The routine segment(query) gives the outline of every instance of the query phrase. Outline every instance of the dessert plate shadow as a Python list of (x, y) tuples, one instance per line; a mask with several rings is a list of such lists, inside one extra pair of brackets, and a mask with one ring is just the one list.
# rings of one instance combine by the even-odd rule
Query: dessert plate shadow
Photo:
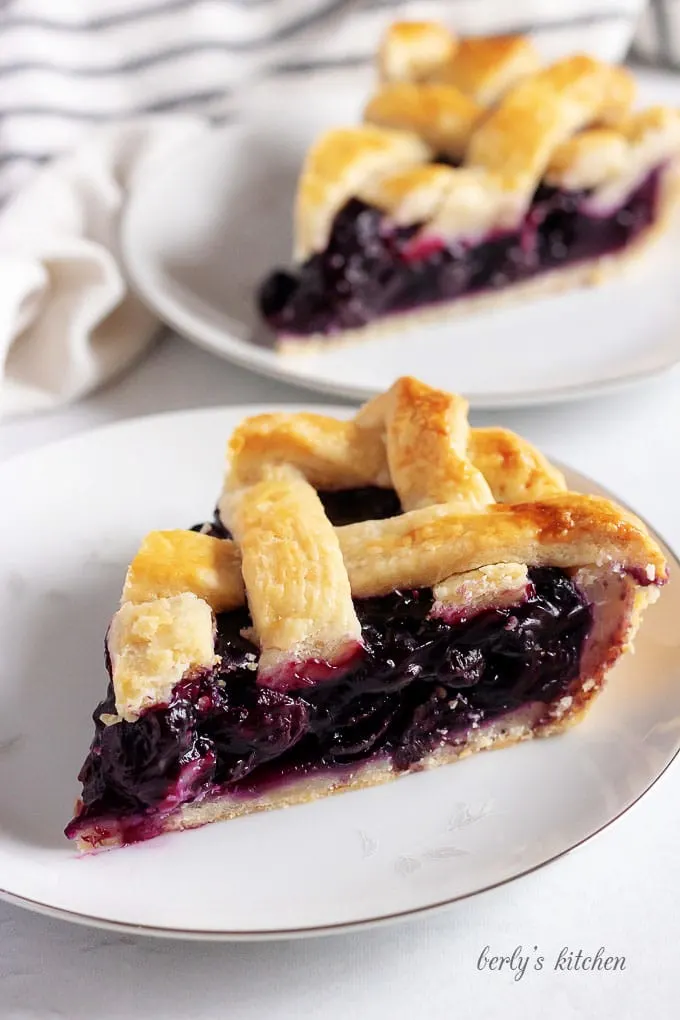
[[(411, 327), (387, 326), (371, 340), (307, 354), (277, 354), (255, 308), (258, 283), (275, 267), (290, 263), (292, 210), (297, 177), (307, 147), (322, 128), (357, 121), (371, 82), (365, 73), (336, 72), (323, 77), (311, 90), (304, 77), (280, 81), (275, 90), (254, 89), (244, 101), (242, 123), (207, 132), (167, 160), (150, 164), (137, 180), (122, 226), (122, 253), (131, 282), (145, 302), (167, 323), (200, 346), (257, 372), (350, 399), (364, 400), (384, 390), (400, 374), (417, 374), (424, 382), (466, 394), (474, 409), (550, 403), (589, 396), (659, 374), (680, 361), (680, 270), (674, 253), (680, 244), (680, 220), (638, 259), (632, 260), (623, 275), (595, 288), (568, 292), (464, 317)], [(650, 71), (639, 75), (643, 101), (680, 104), (680, 83)]]
[[(12, 493), (0, 521), (0, 560), (4, 567), (0, 593), (0, 895), (14, 903), (82, 923), (184, 938), (251, 940), (327, 934), (420, 914), (498, 886), (547, 864), (603, 829), (639, 799), (671, 763), (680, 748), (680, 565), (671, 554), (671, 580), (659, 602), (648, 610), (637, 644), (637, 654), (621, 662), (585, 722), (565, 735), (492, 752), (376, 788), (163, 837), (135, 846), (80, 859), (62, 834), (80, 787), (75, 779), (92, 736), (91, 711), (106, 689), (102, 641), (120, 592), (125, 569), (146, 530), (187, 526), (211, 513), (223, 460), (225, 438), (243, 416), (272, 408), (242, 407), (163, 415), (115, 425), (29, 453), (0, 466), (0, 491)], [(584, 492), (605, 492), (589, 480), (569, 470), (568, 483)], [(49, 526), (45, 528), (44, 493), (50, 492)], [(325, 407), (317, 410), (342, 416), (344, 410)]]

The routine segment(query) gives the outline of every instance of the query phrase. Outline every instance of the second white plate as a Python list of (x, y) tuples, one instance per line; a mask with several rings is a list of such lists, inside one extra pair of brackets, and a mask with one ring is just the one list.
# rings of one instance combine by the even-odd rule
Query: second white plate
[[(135, 288), (163, 320), (200, 345), (255, 371), (360, 401), (386, 389), (398, 374), (416, 374), (428, 383), (465, 393), (474, 408), (517, 406), (580, 398), (660, 373), (680, 360), (680, 272), (675, 254), (680, 243), (680, 222), (621, 278), (604, 285), (452, 321), (402, 330), (358, 344), (325, 352), (291, 356), (278, 355), (265, 341), (255, 306), (257, 284), (272, 268), (289, 263), (292, 208), (297, 176), (306, 148), (319, 131), (334, 124), (356, 122), (370, 84), (363, 73), (330, 74), (312, 88), (304, 78), (278, 82), (275, 90), (252, 89), (243, 118), (247, 124), (208, 132), (163, 166), (150, 167), (137, 183), (123, 227), (123, 254)], [(643, 79), (644, 102), (680, 102), (680, 83), (652, 74)]]

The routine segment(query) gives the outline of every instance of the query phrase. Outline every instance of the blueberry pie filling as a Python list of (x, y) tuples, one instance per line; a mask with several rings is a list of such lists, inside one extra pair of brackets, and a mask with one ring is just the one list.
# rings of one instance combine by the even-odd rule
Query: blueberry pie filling
[(561, 732), (580, 717), (601, 688), (608, 670), (631, 643), (640, 615), (667, 577), (663, 556), (640, 522), (607, 500), (567, 491), (562, 475), (528, 442), (503, 429), (469, 429), (464, 400), (405, 377), (347, 421), (306, 414), (266, 414), (245, 420), (230, 439), (227, 475), (214, 520), (192, 529), (147, 534), (127, 573), (120, 604), (106, 637), (107, 695), (94, 712), (95, 735), (79, 777), (83, 790), (66, 833), (85, 852), (129, 844), (160, 834), (371, 785), (448, 763), (477, 751)]
[(620, 252), (656, 222), (662, 167), (657, 167), (631, 192), (619, 208), (600, 213), (592, 207), (592, 195), (586, 191), (567, 191), (541, 184), (522, 222), (512, 232), (497, 231), (481, 242), (458, 241), (423, 233), (425, 223), (398, 228), (380, 210), (356, 198), (350, 199), (334, 218), (326, 250), (314, 254), (295, 271), (276, 270), (262, 283), (258, 298), (260, 312), (277, 334), (306, 335), (319, 334), (332, 335), (362, 327), (379, 317), (500, 290), (552, 270)]
[(337, 679), (287, 693), (256, 685), (257, 648), (240, 634), (252, 624), (245, 609), (217, 617), (217, 650), (222, 663), (211, 671), (198, 671), (175, 686), (169, 704), (148, 709), (136, 722), (105, 725), (100, 718), (115, 714), (113, 686), (94, 714), (96, 736), (81, 774), (84, 810), (67, 831), (71, 837), (93, 817), (101, 828), (119, 832), (123, 844), (142, 838), (177, 804), (222, 791), (246, 797), (291, 775), (351, 765), (377, 755), (389, 758), (396, 770), (407, 770), (444, 742), (460, 743), (466, 733), (525, 705), (542, 707), (567, 693), (579, 672), (581, 650), (591, 622), (590, 607), (563, 571), (543, 569), (530, 572), (533, 593), (522, 605), (509, 609), (487, 611), (467, 622), (453, 625), (431, 618), (432, 591), (401, 592), (356, 603), (366, 649), (361, 663)]

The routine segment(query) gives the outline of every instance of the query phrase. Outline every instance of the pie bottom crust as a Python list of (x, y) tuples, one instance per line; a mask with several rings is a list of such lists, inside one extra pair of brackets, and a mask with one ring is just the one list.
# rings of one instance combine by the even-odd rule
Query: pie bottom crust
[[(306, 776), (283, 780), (275, 787), (249, 797), (243, 789), (237, 794), (227, 793), (186, 804), (161, 821), (157, 831), (168, 832), (199, 827), (215, 821), (232, 819), (253, 813), (308, 803), (334, 794), (371, 787), (411, 774), (445, 765), (484, 750), (506, 747), (536, 737), (553, 736), (566, 730), (582, 719), (602, 686), (606, 674), (624, 652), (630, 651), (643, 609), (660, 594), (655, 586), (641, 588), (628, 576), (587, 567), (573, 572), (573, 578), (593, 607), (593, 623), (582, 652), (580, 674), (569, 693), (547, 704), (533, 702), (468, 733), (464, 741), (456, 745), (444, 744), (406, 770), (396, 769), (390, 760), (378, 756), (361, 763), (330, 768)], [(89, 836), (87, 827), (77, 838), (78, 850), (91, 853), (121, 845), (115, 833), (105, 839)]]
[(388, 314), (360, 328), (329, 335), (318, 333), (301, 336), (280, 333), (275, 340), (275, 351), (286, 356), (322, 352), (351, 345), (422, 325), (426, 325), (442, 321), (453, 321), (477, 312), (511, 307), (526, 300), (537, 299), (568, 290), (598, 285), (626, 271), (630, 262), (636, 260), (669, 226), (680, 203), (680, 159), (665, 171), (659, 193), (657, 216), (653, 223), (620, 251), (542, 273), (532, 279), (509, 285), (503, 290), (485, 292), (429, 305), (409, 311)]

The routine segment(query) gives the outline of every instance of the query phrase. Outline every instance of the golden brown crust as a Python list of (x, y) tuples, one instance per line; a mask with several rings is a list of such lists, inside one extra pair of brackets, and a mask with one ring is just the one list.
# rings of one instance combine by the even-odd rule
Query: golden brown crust
[(495, 502), (514, 503), (538, 500), (567, 489), (563, 473), (556, 469), (535, 446), (512, 431), (497, 427), (470, 429), (468, 444), (468, 456), (490, 484)]
[(624, 69), (602, 64), (591, 58), (580, 56), (566, 59), (523, 81), (508, 92), (497, 107), (472, 136), (467, 153), (467, 164), (501, 176), (509, 189), (521, 191), (529, 196), (544, 173), (555, 149), (577, 131), (596, 120), (625, 113), (633, 97), (634, 87), (632, 77)]
[(572, 190), (595, 188), (619, 176), (625, 171), (627, 162), (630, 158), (630, 148), (626, 140), (620, 132), (606, 128), (595, 128), (580, 133), (565, 141), (554, 150), (550, 158), (545, 175), (546, 184)]
[[(501, 562), (570, 566), (607, 562), (639, 571), (644, 577), (652, 567), (652, 579), (663, 576), (663, 557), (642, 526), (609, 502), (564, 492), (564, 478), (532, 445), (504, 429), (467, 430), (464, 402), (406, 377), (359, 411), (353, 423), (314, 420), (315, 434), (323, 439), (320, 458), (306, 433), (308, 422), (304, 419), (302, 451), (297, 442), (295, 420), (262, 417), (242, 425), (232, 445), (232, 470), (238, 478), (252, 471), (253, 457), (261, 465), (267, 463), (262, 436), (272, 443), (276, 461), (286, 458), (324, 488), (333, 486), (334, 473), (345, 485), (385, 483), (385, 476), (391, 478), (405, 507), (425, 507), (392, 520), (353, 525), (338, 530), (354, 596), (360, 597), (385, 593), (403, 585), (432, 586), (454, 574)], [(492, 505), (484, 513), (466, 514), (465, 509), (481, 510), (493, 498), (518, 503), (505, 511)], [(351, 474), (354, 452), (363, 447), (367, 453), (359, 479)], [(447, 499), (448, 507), (430, 505)]]
[(659, 107), (654, 107), (623, 119), (619, 125), (629, 145), (629, 156), (624, 169), (619, 176), (606, 181), (594, 191), (591, 201), (592, 206), (604, 212), (621, 203), (630, 192), (655, 168), (663, 167), (662, 193), (657, 201), (656, 216), (652, 229), (656, 229), (664, 222), (669, 204), (676, 192), (678, 169), (680, 165), (680, 111)]
[(366, 125), (357, 127), (332, 130), (321, 136), (308, 152), (300, 180), (296, 201), (296, 259), (303, 261), (316, 251), (323, 250), (326, 246), (333, 218), (345, 202), (373, 177), (426, 161), (430, 154), (428, 147), (416, 134)]
[(680, 153), (680, 112), (666, 107), (657, 106), (619, 117), (608, 128), (595, 128), (581, 132), (558, 147), (552, 155), (546, 174), (547, 183), (574, 189), (599, 189), (594, 199), (601, 203), (605, 200), (611, 204), (622, 199), (650, 170), (663, 164)]
[(540, 60), (538, 52), (531, 38), (520, 36), (498, 36), (462, 39), (452, 58), (441, 67), (436, 76), (436, 80), (452, 85), (485, 107), (491, 106), (512, 86), (538, 69)]
[[(416, 430), (431, 431), (431, 442), (444, 445), (438, 435), (447, 434), (446, 420), (453, 404), (457, 407), (459, 416), (464, 405), (459, 398), (430, 388), (409, 376), (396, 382), (390, 391), (365, 405), (352, 420), (345, 421), (314, 414), (267, 414), (245, 419), (233, 434), (229, 444), (230, 471), (233, 485), (246, 485), (256, 481), (265, 465), (289, 464), (300, 470), (315, 488), (325, 490), (343, 489), (374, 485), (389, 488), (392, 484), (387, 454), (385, 427), (386, 410), (396, 396), (401, 422), (413, 415)], [(523, 502), (565, 489), (564, 478), (531, 443), (508, 430), (498, 428), (468, 429), (465, 423), (463, 440), (459, 424), (458, 451), (467, 442), (467, 456), (489, 485), (493, 499), (502, 502)], [(421, 458), (421, 474), (442, 470), (437, 463)], [(436, 417), (430, 401), (441, 404)], [(394, 443), (399, 442), (394, 430)], [(404, 427), (411, 433), (411, 424)]]
[(484, 108), (454, 87), (433, 83), (415, 84), (411, 82), (397, 82), (384, 85), (370, 100), (364, 111), (364, 121), (383, 127), (411, 131), (417, 133), (435, 153), (442, 153), (455, 160), (462, 158), (474, 127), (484, 112)]
[(379, 429), (370, 430), (362, 429), (352, 420), (344, 421), (322, 415), (305, 413), (275, 413), (255, 416), (245, 419), (232, 434), (228, 449), (231, 480), (232, 485), (248, 485), (258, 480), (264, 467), (268, 465), (289, 464), (299, 470), (316, 489), (326, 490), (345, 489), (374, 485), (390, 487), (384, 440)]
[(471, 571), (452, 575), (433, 587), (434, 602), (431, 615), (454, 621), (463, 618), (468, 619), (475, 614), (490, 608), (499, 609), (517, 606), (526, 601), (534, 587), (530, 584), (527, 565), (516, 563), (503, 563), (481, 567)]
[(634, 76), (625, 67), (601, 63), (591, 56), (584, 54), (576, 54), (560, 60), (541, 70), (532, 80), (561, 96), (569, 99), (582, 109), (574, 109), (574, 115), (580, 122), (584, 110), (593, 110), (593, 117), (602, 122), (617, 121), (628, 113), (636, 97), (636, 84)]
[(316, 659), (332, 663), (356, 648), (361, 640), (361, 627), (354, 608), (349, 581), (336, 534), (313, 487), (293, 467), (279, 466), (264, 470), (262, 479), (248, 488), (227, 490), (222, 496), (220, 510), (240, 549), (243, 575), (256, 640), (261, 650), (258, 672), (268, 676), (282, 665)]
[(468, 460), (467, 451), (470, 431), (467, 418), (468, 404), (462, 397), (434, 389), (409, 376), (400, 379), (384, 394), (364, 406), (358, 413), (355, 420), (360, 427), (382, 427), (385, 431), (389, 474), (403, 509), (408, 510), (440, 503), (456, 504), (459, 508), (481, 509), (494, 500), (484, 475)]
[[(531, 503), (493, 504), (479, 512), (462, 512), (458, 507), (445, 504), (418, 509), (387, 520), (361, 522), (335, 529), (354, 598), (382, 595), (403, 587), (431, 587), (452, 575), (496, 563), (523, 563), (533, 566), (575, 567), (590, 564), (626, 570), (651, 583), (665, 580), (666, 566), (662, 552), (639, 520), (607, 499), (565, 491)], [(229, 492), (220, 499), (221, 512), (229, 517)], [(284, 583), (285, 568), (272, 575)]]
[(433, 220), (451, 188), (457, 183), (457, 171), (443, 164), (431, 163), (407, 169), (399, 173), (373, 179), (361, 188), (357, 197), (387, 214), (394, 223), (401, 226), (429, 222)]
[(127, 572), (121, 602), (141, 603), (189, 591), (206, 601), (215, 613), (225, 612), (243, 604), (244, 598), (240, 556), (236, 545), (203, 534), (184, 530), (150, 532), (144, 539)]
[(130, 602), (123, 603), (111, 622), (107, 638), (107, 646), (111, 664), (111, 673), (118, 716), (129, 722), (134, 721), (145, 708), (168, 700), (172, 690), (187, 671), (200, 667), (211, 668), (216, 660), (214, 652), (214, 619), (210, 607), (193, 593), (185, 592), (172, 597), (134, 604)]
[(680, 117), (680, 111), (666, 106), (656, 105), (640, 111), (636, 111), (628, 116), (624, 116), (615, 121), (615, 127), (633, 146), (646, 142), (651, 135), (664, 139), (670, 135), (676, 141)]
[(466, 514), (446, 505), (423, 508), (387, 520), (359, 523), (336, 529), (355, 598), (389, 593), (397, 587), (431, 587), (451, 575), (493, 563), (516, 562), (537, 566), (577, 567), (586, 564), (625, 569), (651, 582), (666, 579), (666, 564), (662, 553), (641, 522), (607, 499), (568, 492), (526, 504), (493, 504), (483, 512)]
[(436, 22), (408, 22), (394, 22), (388, 29), (381, 42), (378, 57), (378, 65), (381, 78), (385, 81), (406, 81), (411, 82), (424, 81), (437, 73), (454, 55), (458, 46), (458, 40), (445, 26)]

